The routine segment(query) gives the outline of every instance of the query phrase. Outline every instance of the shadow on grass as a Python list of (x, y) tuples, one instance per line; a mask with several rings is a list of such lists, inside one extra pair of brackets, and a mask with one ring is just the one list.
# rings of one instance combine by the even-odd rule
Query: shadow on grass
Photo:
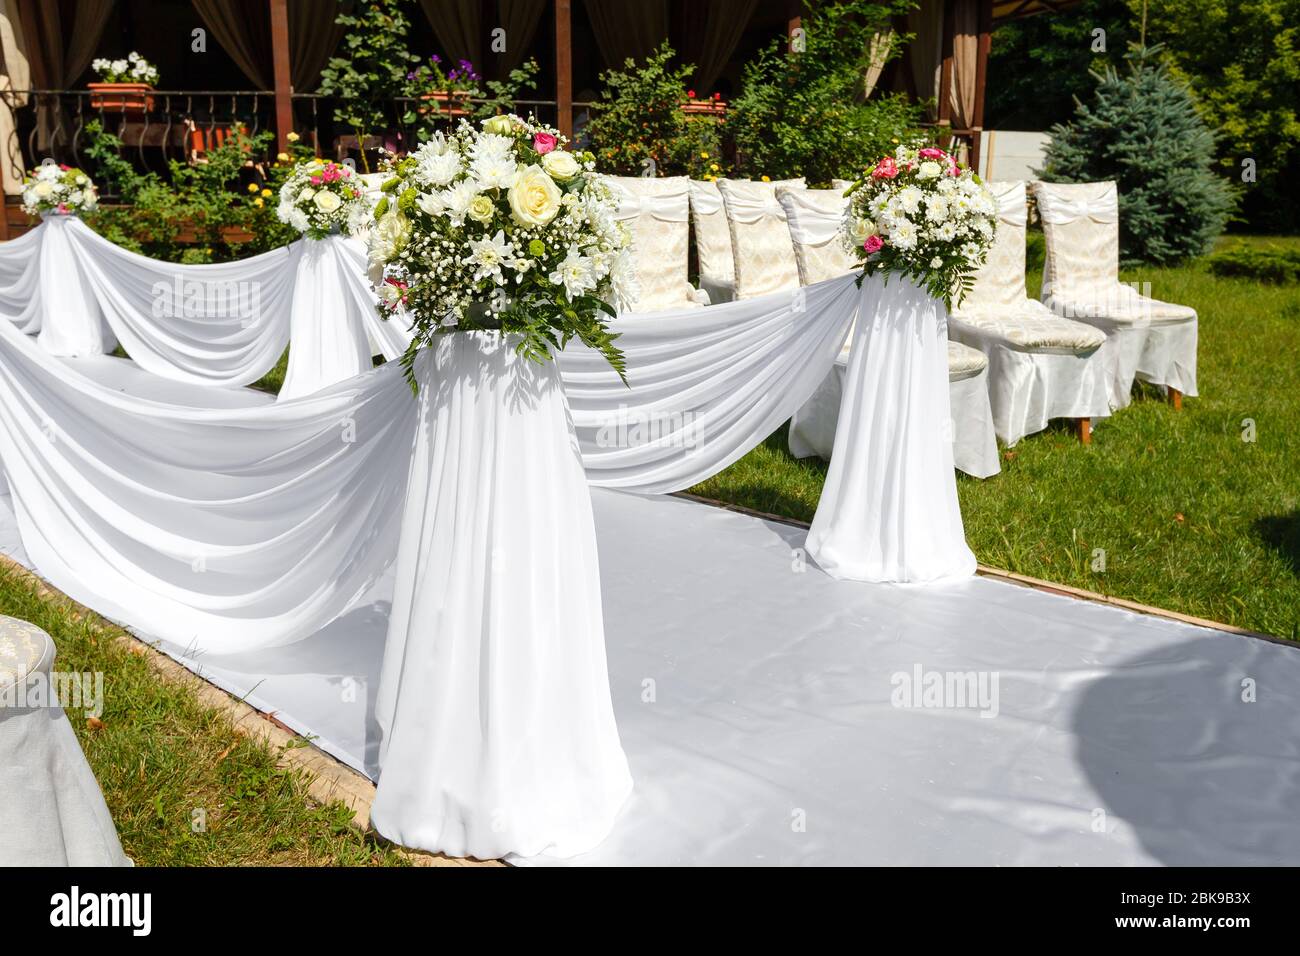
[(1254, 522), (1254, 531), (1261, 541), (1285, 560), (1293, 572), (1300, 577), (1300, 509), (1284, 515), (1272, 515), (1261, 517)]

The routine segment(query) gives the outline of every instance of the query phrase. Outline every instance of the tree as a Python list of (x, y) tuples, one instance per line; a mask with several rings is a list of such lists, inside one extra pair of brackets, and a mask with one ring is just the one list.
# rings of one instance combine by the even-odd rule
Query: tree
[[(389, 126), (388, 102), (409, 95), (412, 66), (421, 60), (405, 46), (410, 24), (402, 8), (402, 0), (367, 0), (358, 14), (341, 13), (334, 22), (345, 27), (340, 55), (333, 56), (321, 73), (320, 94), (339, 98), (335, 115), (338, 120), (351, 126), (356, 136), (365, 168), (369, 171), (365, 148), (366, 137)], [(402, 120), (408, 126), (416, 121), (417, 114), (409, 108)]]
[(1000, 24), (992, 35), (985, 109), (986, 128), (1039, 131), (1071, 118), (1076, 99), (1088, 96), (1095, 84), (1090, 72), (1118, 61), (1139, 34), (1124, 0), (1085, 0), (1060, 14), (1050, 12)]
[[(753, 178), (768, 174), (772, 179), (805, 176), (811, 183), (826, 183), (837, 177), (851, 178), (885, 152), (893, 151), (895, 141), (915, 129), (921, 118), (920, 109), (900, 96), (864, 97), (864, 77), (871, 62), (873, 38), (887, 34), (893, 18), (914, 6), (912, 0), (846, 0), (809, 5), (797, 45), (790, 38), (778, 37), (745, 66), (741, 94), (732, 101), (724, 129), (736, 145), (738, 170)], [(901, 52), (902, 40), (897, 37), (883, 56), (889, 59)]]
[(1235, 202), (1229, 185), (1213, 172), (1215, 137), (1199, 115), (1193, 95), (1159, 59), (1157, 48), (1134, 48), (1127, 77), (1112, 68), (1096, 76), (1097, 85), (1090, 103), (1080, 102), (1073, 121), (1053, 127), (1041, 178), (1047, 181), (1082, 182), (1114, 179), (1119, 190), (1121, 251), (1125, 257), (1164, 265), (1207, 252), (1226, 224)]
[[(1233, 181), (1243, 183), (1243, 215), (1257, 229), (1295, 232), (1300, 226), (1300, 187), (1287, 159), (1300, 134), (1300, 0), (1148, 0), (1147, 41), (1161, 42), (1175, 75), (1188, 84), (1197, 96), (1206, 119), (1222, 133), (1216, 168)], [(1136, 12), (1143, 0), (1127, 0)]]

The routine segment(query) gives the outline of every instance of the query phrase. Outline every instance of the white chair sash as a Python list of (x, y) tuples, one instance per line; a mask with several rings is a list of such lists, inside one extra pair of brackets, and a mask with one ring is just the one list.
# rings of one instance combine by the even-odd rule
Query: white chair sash
[(1024, 181), (1017, 180), (1004, 182), (985, 182), (985, 186), (990, 190), (997, 205), (997, 213), (1000, 221), (1008, 225), (1024, 228), (1027, 223), (1026, 190)]
[(721, 195), (715, 184), (707, 182), (691, 181), (690, 186), (690, 203), (696, 214), (704, 216), (712, 215), (722, 212), (722, 204)]
[(810, 246), (821, 246), (836, 239), (842, 228), (844, 213), (848, 200), (841, 198), (834, 204), (836, 208), (829, 208), (819, 193), (806, 190), (785, 190), (779, 195), (778, 200), (785, 212), (792, 238), (797, 245)]
[(689, 216), (689, 199), (686, 191), (677, 194), (661, 195), (634, 195), (619, 187), (615, 188), (620, 201), (614, 216), (618, 219), (625, 221), (647, 216), (665, 222), (686, 223)]
[(1086, 218), (1098, 223), (1117, 223), (1119, 218), (1118, 199), (1115, 187), (1112, 182), (1101, 195), (1094, 197), (1067, 198), (1052, 192), (1048, 184), (1037, 192), (1040, 215), (1043, 221), (1055, 225), (1064, 225)]
[(728, 217), (740, 223), (749, 224), (756, 223), (766, 217), (773, 217), (782, 221), (786, 221), (786, 211), (773, 195), (760, 197), (741, 196), (732, 191), (724, 197)]

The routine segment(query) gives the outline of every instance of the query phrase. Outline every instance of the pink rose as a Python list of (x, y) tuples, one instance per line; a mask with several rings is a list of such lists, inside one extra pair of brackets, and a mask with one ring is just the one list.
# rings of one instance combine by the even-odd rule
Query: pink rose
[(557, 138), (552, 134), (541, 132), (534, 134), (533, 145), (536, 152), (543, 155), (552, 151), (557, 147)]
[(941, 149), (931, 147), (919, 149), (919, 157), (926, 159), (947, 159), (947, 154)]
[(890, 157), (885, 157), (877, 162), (871, 174), (872, 179), (879, 179), (886, 178), (891, 179), (896, 177), (898, 173), (898, 168), (894, 159)]
[(868, 255), (876, 253), (883, 247), (884, 243), (880, 236), (873, 234), (866, 239), (863, 244), (863, 248)]

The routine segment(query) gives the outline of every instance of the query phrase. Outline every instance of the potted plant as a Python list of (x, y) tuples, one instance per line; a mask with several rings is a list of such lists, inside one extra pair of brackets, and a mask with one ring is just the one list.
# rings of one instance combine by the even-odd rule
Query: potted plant
[(92, 108), (130, 114), (141, 114), (153, 109), (154, 101), (151, 95), (159, 78), (157, 69), (133, 50), (125, 59), (110, 60), (105, 58), (98, 58), (92, 62), (92, 68), (101, 80), (87, 85), (92, 92), (90, 103)]
[(470, 61), (463, 59), (452, 69), (444, 71), (440, 57), (436, 54), (429, 57), (429, 61), (408, 74), (413, 94), (426, 103), (431, 103), (433, 107), (420, 107), (418, 111), (422, 116), (431, 112), (451, 118), (469, 116), (469, 98), (480, 93), (478, 86), (481, 78)]
[(697, 99), (695, 90), (687, 90), (687, 100), (682, 103), (682, 111), (688, 115), (707, 116), (719, 118), (725, 117), (727, 104), (721, 97), (720, 93), (715, 92), (709, 98)]

